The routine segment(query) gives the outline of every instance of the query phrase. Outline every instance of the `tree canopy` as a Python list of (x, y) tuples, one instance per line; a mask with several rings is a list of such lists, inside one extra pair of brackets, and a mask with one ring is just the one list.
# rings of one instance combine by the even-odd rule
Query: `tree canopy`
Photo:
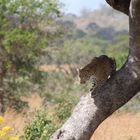
[(46, 0), (39, 0), (41, 1), (35, 0), (2, 0), (0, 3), (0, 46), (1, 60), (3, 64), (2, 70), (3, 69), (7, 70), (5, 74), (9, 72), (15, 72), (18, 74), (24, 73), (25, 74), (26, 72), (31, 70), (41, 52), (42, 52), (43, 48), (47, 47), (48, 39), (48, 37), (43, 30), (41, 26), (42, 23), (45, 27), (51, 26), (51, 25), (56, 17), (60, 16), (60, 12), (59, 9), (58, 4), (56, 1)]

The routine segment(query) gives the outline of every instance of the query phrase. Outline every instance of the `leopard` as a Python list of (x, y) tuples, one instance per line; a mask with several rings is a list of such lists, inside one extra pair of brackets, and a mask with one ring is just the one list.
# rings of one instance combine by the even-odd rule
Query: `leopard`
[(98, 57), (94, 57), (91, 61), (91, 62), (86, 65), (82, 68), (78, 69), (78, 75), (80, 83), (81, 84), (85, 84), (88, 80), (92, 79), (92, 89), (91, 87), (90, 91), (94, 89), (94, 87), (99, 87), (103, 85), (108, 79), (112, 77), (112, 76), (116, 71), (116, 62), (115, 58), (111, 57), (109, 57), (106, 55), (102, 55)]

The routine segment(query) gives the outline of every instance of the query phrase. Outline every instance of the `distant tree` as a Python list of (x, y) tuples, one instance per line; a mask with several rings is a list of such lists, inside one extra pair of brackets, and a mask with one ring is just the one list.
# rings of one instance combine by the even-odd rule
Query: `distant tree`
[[(59, 5), (57, 1), (53, 0), (1, 0), (0, 3), (0, 90), (0, 97), (2, 100), (2, 97), (6, 95), (7, 91), (4, 91), (4, 84), (11, 86), (11, 83), (15, 83), (16, 77), (20, 76), (24, 77), (26, 76), (30, 77), (35, 70), (35, 65), (44, 48), (48, 45), (50, 39), (52, 39), (51, 31), (49, 29), (52, 25), (54, 21), (60, 14)], [(8, 87), (6, 87), (5, 90), (8, 90)], [(47, 31), (44, 29), (48, 28), (48, 30)], [(8, 79), (5, 82), (4, 79)]]
[(49, 37), (45, 34), (43, 28), (50, 25), (52, 22), (60, 13), (57, 2), (56, 1), (46, 0), (37, 1), (25, 0), (1, 0), (0, 3), (0, 51), (1, 57), (0, 61), (1, 65), (1, 70), (0, 74), (1, 78), (1, 82), (4, 77), (9, 73), (13, 76), (16, 74), (26, 74), (31, 71), (34, 65), (41, 53), (43, 48), (47, 46)]
[(86, 28), (86, 29), (90, 34), (90, 32), (94, 32), (94, 33), (100, 28), (99, 25), (98, 25), (95, 23), (89, 23)]
[(58, 22), (61, 22), (58, 24), (60, 24), (62, 28), (61, 29), (64, 34), (63, 38), (64, 37), (66, 39), (72, 39), (73, 38), (73, 34), (74, 34), (76, 29), (77, 29), (76, 25), (73, 21), (67, 20), (62, 21), (64, 20)]
[(77, 29), (76, 29), (73, 36), (75, 40), (76, 39), (81, 38), (85, 36), (86, 34), (83, 30)]
[(107, 40), (112, 40), (116, 32), (113, 27), (108, 27), (104, 28), (100, 28), (96, 33), (95, 36), (96, 36), (102, 39)]

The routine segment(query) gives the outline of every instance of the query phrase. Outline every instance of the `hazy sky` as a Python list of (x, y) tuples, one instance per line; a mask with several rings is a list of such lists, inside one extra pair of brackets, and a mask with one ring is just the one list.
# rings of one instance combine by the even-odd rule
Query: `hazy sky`
[(72, 13), (79, 14), (82, 9), (84, 9), (84, 8), (93, 10), (99, 8), (101, 4), (106, 4), (105, 0), (61, 0), (59, 1), (65, 4), (65, 8), (64, 9), (63, 7), (64, 11), (68, 13), (68, 12)]

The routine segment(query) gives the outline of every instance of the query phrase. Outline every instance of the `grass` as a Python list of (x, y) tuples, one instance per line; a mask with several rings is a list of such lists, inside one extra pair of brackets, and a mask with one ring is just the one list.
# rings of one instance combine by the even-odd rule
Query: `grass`
[(140, 138), (140, 124), (139, 126), (140, 118), (140, 113), (134, 114), (129, 114), (131, 113), (125, 114), (116, 113), (104, 121), (98, 128), (93, 135), (91, 140), (139, 140)]

